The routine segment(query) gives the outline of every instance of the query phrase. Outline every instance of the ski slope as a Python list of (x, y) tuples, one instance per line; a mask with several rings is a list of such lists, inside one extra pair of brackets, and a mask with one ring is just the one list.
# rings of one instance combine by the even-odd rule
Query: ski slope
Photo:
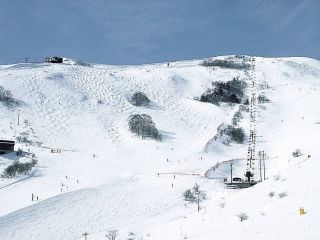
[[(220, 106), (195, 100), (217, 81), (228, 81), (236, 77), (250, 83), (250, 71), (200, 66), (201, 60), (134, 66), (85, 65), (69, 59), (65, 64), (17, 64), (0, 66), (0, 85), (9, 90), (20, 103), (20, 107), (8, 108), (0, 103), (0, 138), (14, 140), (24, 132), (30, 140), (41, 144), (16, 143), (16, 147), (36, 155), (38, 163), (30, 173), (13, 178), (0, 178), (0, 239), (21, 240), (59, 239), (64, 240), (84, 239), (83, 232), (89, 233), (88, 239), (105, 239), (105, 234), (111, 230), (119, 230), (118, 239), (248, 239), (318, 239), (320, 235), (320, 224), (317, 218), (320, 214), (317, 176), (320, 156), (319, 146), (320, 122), (319, 96), (320, 88), (320, 61), (306, 58), (266, 58), (256, 57), (256, 78), (261, 87), (267, 84), (269, 88), (260, 87), (259, 92), (264, 93), (272, 102), (258, 105), (257, 149), (267, 152), (266, 168), (267, 180), (251, 188), (242, 190), (226, 189), (221, 179), (229, 176), (229, 164), (231, 159), (245, 159), (247, 155), (247, 141), (243, 144), (231, 143), (229, 147), (213, 139), (221, 123), (229, 124), (239, 106), (224, 104)], [(145, 113), (150, 115), (163, 137), (163, 141), (143, 140), (129, 132), (128, 117), (135, 113)], [(182, 195), (185, 190), (192, 187), (196, 182), (207, 193), (207, 200), (203, 201), (199, 213), (196, 204), (185, 203)], [(144, 92), (151, 101), (150, 107), (135, 107), (130, 102), (131, 95), (138, 91)], [(0, 156), (0, 172), (18, 157), (13, 153)], [(235, 161), (235, 176), (243, 177), (245, 160)], [(246, 113), (239, 124), (249, 132), (249, 117)], [(303, 155), (297, 158), (292, 157), (292, 152), (300, 148)], [(248, 220), (241, 222), (237, 216), (242, 213), (248, 214)], [(304, 207), (307, 213), (299, 216), (299, 207)], [(32, 193), (39, 197), (39, 201), (31, 201)], [(60, 149), (61, 153), (52, 153), (51, 149)], [(235, 56), (227, 56), (220, 59), (233, 59)], [(29, 161), (23, 156), (20, 161)], [(258, 169), (254, 177), (259, 178)]]

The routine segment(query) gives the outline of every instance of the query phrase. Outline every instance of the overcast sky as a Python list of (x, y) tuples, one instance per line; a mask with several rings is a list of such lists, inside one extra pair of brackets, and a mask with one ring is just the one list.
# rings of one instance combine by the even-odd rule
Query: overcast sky
[(304, 56), (320, 59), (320, 0), (0, 0), (0, 63), (20, 61), (26, 57), (37, 59), (55, 55), (79, 59), (85, 62), (115, 64), (134, 64), (172, 61), (176, 60), (200, 58), (211, 56), (233, 54), (243, 54), (265, 56)]

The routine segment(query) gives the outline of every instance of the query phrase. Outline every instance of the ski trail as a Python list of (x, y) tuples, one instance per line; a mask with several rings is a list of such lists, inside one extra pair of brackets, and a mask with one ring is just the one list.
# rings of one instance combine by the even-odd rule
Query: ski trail
[(87, 104), (83, 107), (95, 116), (105, 129), (106, 133), (110, 138), (112, 142), (117, 148), (121, 148), (124, 146), (123, 142), (123, 138), (119, 130), (119, 124), (124, 120), (123, 115), (129, 116), (133, 111), (132, 107), (125, 97), (125, 94), (122, 88), (122, 84), (116, 82), (122, 80), (111, 78), (107, 70), (102, 69), (100, 70), (77, 66), (70, 66), (69, 76), (73, 83), (75, 88), (87, 96)]

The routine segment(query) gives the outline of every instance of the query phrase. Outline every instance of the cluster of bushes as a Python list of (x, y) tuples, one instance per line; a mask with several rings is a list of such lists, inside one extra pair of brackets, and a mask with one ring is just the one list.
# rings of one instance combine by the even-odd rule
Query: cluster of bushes
[(16, 141), (20, 143), (24, 143), (28, 145), (32, 145), (33, 143), (33, 141), (29, 139), (29, 136), (30, 134), (26, 132), (21, 132), (19, 136), (16, 137)]
[(228, 125), (222, 124), (217, 128), (217, 133), (214, 137), (213, 140), (216, 141), (221, 138), (221, 142), (225, 145), (230, 145), (230, 142), (235, 142), (239, 144), (240, 144), (244, 143), (245, 137), (245, 132), (243, 128), (241, 127), (237, 127), (232, 125)]
[(129, 128), (131, 132), (137, 134), (135, 135), (141, 136), (142, 139), (149, 138), (159, 140), (161, 140), (161, 136), (150, 116), (146, 114), (134, 114), (129, 116)]
[(109, 230), (105, 236), (108, 240), (115, 240), (118, 235), (118, 230), (111, 230), (110, 232)]
[(201, 64), (202, 66), (206, 66), (206, 67), (210, 66), (226, 68), (233, 69), (242, 70), (246, 70), (250, 69), (251, 65), (242, 61), (241, 62), (237, 61), (220, 59), (216, 59), (212, 60), (213, 59), (206, 59), (208, 60), (204, 60)]
[(296, 149), (292, 154), (293, 157), (299, 157), (303, 155), (300, 149)]
[(200, 186), (196, 183), (192, 189), (187, 189), (183, 194), (184, 200), (189, 202), (192, 203), (197, 202), (199, 198), (199, 202), (200, 202), (206, 199), (206, 195), (205, 192), (200, 190)]
[(258, 96), (257, 99), (258, 103), (268, 103), (271, 101), (264, 95), (262, 94)]
[(287, 192), (282, 192), (278, 194), (279, 199), (280, 198), (283, 198), (287, 196), (288, 195)]
[(201, 95), (200, 100), (202, 102), (207, 102), (219, 105), (220, 102), (235, 103), (240, 103), (245, 102), (245, 90), (247, 86), (247, 85), (244, 81), (237, 79), (239, 78), (235, 78), (231, 81), (225, 82), (217, 82), (213, 83), (214, 87), (213, 89), (209, 89), (204, 93)]
[(18, 104), (16, 100), (13, 97), (13, 96), (9, 90), (5, 90), (1, 85), (0, 87), (0, 102), (1, 102), (6, 106), (11, 107)]
[(241, 127), (236, 127), (232, 125), (227, 125), (223, 130), (223, 134), (224, 134), (230, 137), (231, 141), (241, 144), (244, 142), (245, 138), (245, 133), (243, 128)]
[[(280, 198), (283, 198), (287, 196), (288, 195), (287, 192), (282, 192), (278, 194), (279, 199)], [(273, 198), (275, 196), (275, 192), (271, 191), (272, 192), (268, 192), (270, 193), (268, 194), (270, 198)]]
[(259, 89), (262, 90), (270, 88), (270, 87), (267, 81), (263, 81), (263, 82), (259, 84)]
[(131, 98), (131, 103), (135, 106), (145, 106), (145, 107), (149, 105), (150, 103), (150, 101), (148, 97), (142, 92), (136, 92), (136, 94), (135, 92)]
[(239, 110), (236, 112), (235, 113), (232, 119), (232, 124), (236, 126), (237, 124), (238, 126), (238, 124), (243, 117), (241, 111)]
[(26, 135), (22, 136), (18, 136), (16, 137), (16, 141), (20, 143), (25, 143), (31, 145), (33, 143), (31, 139), (30, 141), (28, 138), (28, 136), (24, 136)]
[(3, 173), (3, 177), (7, 177), (7, 178), (16, 176), (17, 175), (24, 173), (25, 174), (29, 171), (37, 164), (37, 160), (33, 159), (32, 160), (31, 162), (22, 163), (18, 161), (15, 161), (5, 169)]

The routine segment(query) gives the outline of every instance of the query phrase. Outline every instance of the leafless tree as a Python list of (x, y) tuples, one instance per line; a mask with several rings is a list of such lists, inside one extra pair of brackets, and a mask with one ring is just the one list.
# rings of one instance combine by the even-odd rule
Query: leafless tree
[(240, 217), (239, 218), (241, 222), (244, 221), (248, 219), (248, 215), (246, 213), (242, 213), (236, 216)]
[(108, 232), (105, 236), (108, 240), (115, 240), (118, 235), (118, 231), (116, 230), (112, 230)]

